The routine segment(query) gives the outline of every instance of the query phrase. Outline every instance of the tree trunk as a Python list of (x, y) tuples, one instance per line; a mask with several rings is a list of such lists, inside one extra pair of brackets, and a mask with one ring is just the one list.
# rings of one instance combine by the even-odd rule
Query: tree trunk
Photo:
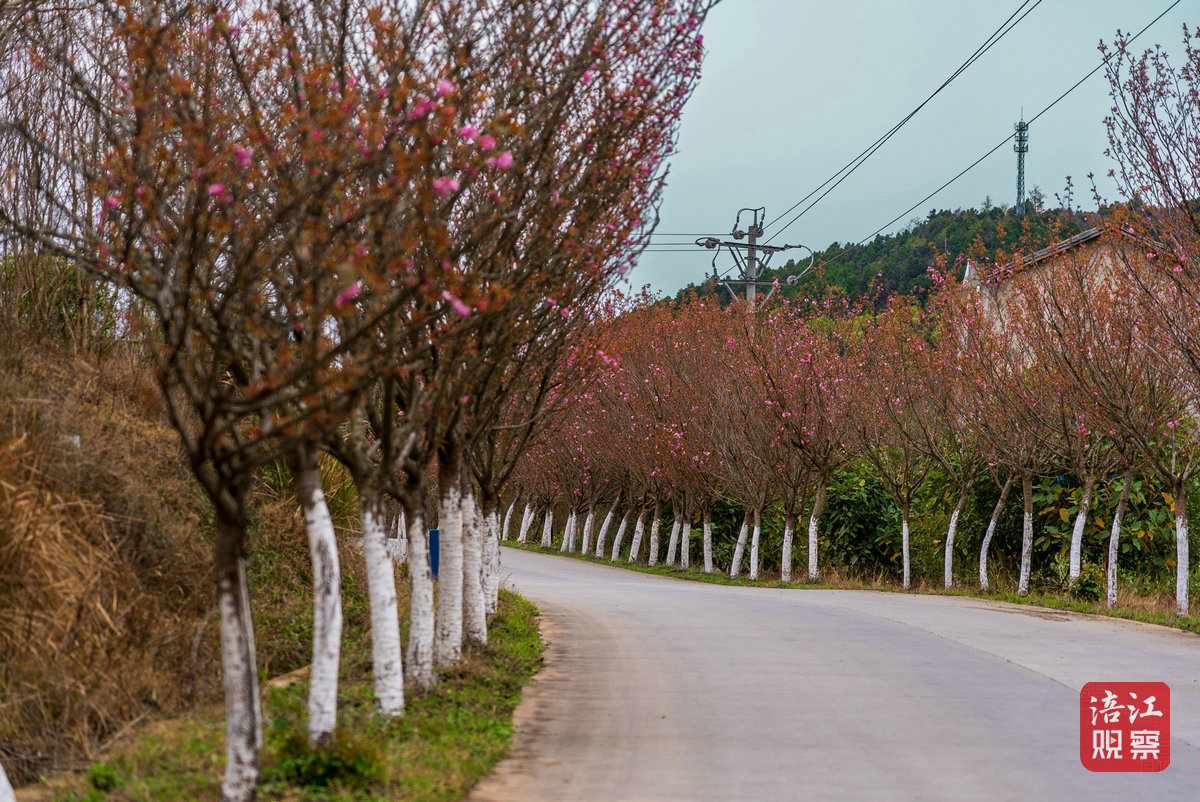
[(595, 546), (594, 556), (598, 558), (602, 558), (604, 553), (604, 546), (607, 532), (617, 508), (619, 501), (619, 496), (608, 511), (597, 534)]
[(685, 570), (690, 569), (690, 560), (689, 558), (690, 552), (691, 516), (690, 513), (684, 516), (681, 527), (680, 540), (681, 544), (680, 551), (680, 567)]
[(15, 802), (15, 794), (11, 785), (6, 775), (2, 764), (0, 764), (0, 802)]
[(428, 533), (422, 514), (412, 514), (409, 524), (410, 557), (409, 564), (410, 590), (410, 619), (407, 661), (408, 681), (419, 689), (428, 690), (434, 686), (433, 658), (435, 635), (434, 585), (430, 562)]
[(822, 512), (826, 494), (826, 483), (823, 477), (819, 482), (816, 493), (813, 510), (810, 518), (808, 532), (808, 581), (819, 581), (818, 560), (818, 538), (820, 517)]
[(404, 564), (408, 558), (407, 522), (405, 512), (401, 509), (396, 518), (395, 535), (385, 539), (386, 550), (389, 557), (395, 563)]
[(463, 575), (463, 637), (465, 642), (473, 645), (482, 646), (487, 644), (487, 613), (483, 583), (484, 561), (483, 557), (485, 528), (482, 514), (476, 496), (465, 482), (460, 492), (463, 551), (462, 571)]
[(662, 502), (656, 502), (652, 520), (649, 538), (649, 543), (648, 566), (652, 567), (657, 565), (660, 545), (659, 538), (661, 520), (662, 506)]
[(673, 509), (673, 523), (667, 549), (666, 563), (669, 567), (675, 565), (678, 546), (678, 539), (681, 523)]
[[(313, 636), (307, 726), (310, 745), (329, 743), (336, 725), (340, 650), (343, 619), (340, 592), (340, 571), (336, 539), (328, 508), (323, 494), (315, 448), (301, 445), (293, 459), (293, 468), (297, 494), (304, 516), (311, 558), (313, 590)], [(383, 559), (390, 565), (390, 560), (386, 554)]]
[(527, 534), (534, 518), (533, 510), (531, 504), (527, 503), (523, 512), (521, 525), (518, 535), (517, 542), (522, 544), (526, 542)]
[(439, 507), (439, 559), (436, 633), (434, 655), (435, 664), (441, 666), (455, 665), (460, 661), (463, 636), (463, 531), (461, 487), (458, 467), (454, 464), (439, 477), (441, 496)]
[(902, 582), (902, 587), (906, 590), (910, 588), (911, 584), (910, 541), (909, 512), (906, 504), (902, 511), (902, 573), (903, 577)]
[(948, 528), (944, 557), (944, 586), (947, 590), (953, 586), (953, 571), (954, 549), (956, 535), (959, 521), (967, 503), (972, 482), (968, 481), (962, 485), (958, 502), (952, 513)]
[(226, 760), (221, 792), (223, 802), (248, 802), (255, 797), (262, 743), (262, 728), (254, 634), (244, 556), (244, 527), (239, 523), (217, 519), (215, 561), (226, 714)]
[(711, 507), (706, 505), (703, 511), (703, 570), (705, 574), (711, 574), (713, 570), (713, 550), (711, 511)]
[(544, 549), (548, 549), (552, 547), (553, 528), (553, 512), (552, 508), (548, 508), (546, 512), (543, 524), (542, 536), (540, 543), (540, 547)]
[(1114, 515), (1108, 547), (1107, 580), (1107, 608), (1114, 609), (1117, 603), (1117, 573), (1119, 550), (1119, 540), (1123, 516), (1129, 496), (1133, 475), (1133, 469), (1129, 466), (1124, 475), (1122, 489)]
[(1177, 615), (1188, 616), (1189, 608), (1189, 570), (1190, 566), (1189, 549), (1189, 534), (1187, 513), (1186, 480), (1182, 478), (1177, 478), (1174, 487), (1176, 548), (1176, 589)]
[(1082, 541), (1085, 530), (1087, 516), (1089, 512), (1092, 499), (1095, 476), (1088, 475), (1083, 478), (1081, 498), (1074, 524), (1070, 545), (1069, 562), (1069, 583), (1073, 586), (1081, 571), (1081, 563)]
[(494, 616), (498, 608), (498, 595), (502, 570), (500, 545), (501, 529), (498, 500), (484, 503), (484, 558), (483, 585), (486, 613), (489, 619)]
[(753, 529), (751, 539), (748, 579), (755, 580), (759, 577), (759, 561), (761, 526), (761, 510), (756, 508), (753, 512)]
[(636, 521), (630, 549), (628, 554), (627, 563), (633, 563), (636, 561), (639, 554), (644, 532), (645, 521), (649, 513), (648, 509), (644, 508), (640, 511)]
[(590, 551), (591, 539), (591, 535), (594, 524), (595, 508), (594, 504), (589, 506), (584, 523), (580, 546), (581, 548), (581, 554), (587, 555)]
[(387, 716), (402, 715), (404, 707), (404, 677), (399, 626), (397, 593), (393, 563), (386, 553), (382, 500), (378, 492), (362, 486), (359, 490), (360, 498), (360, 515), (363, 532), (362, 540), (367, 576), (371, 618), (371, 635), (373, 654), (373, 672), (376, 697), (382, 713)]
[(503, 519), (503, 525), (501, 531), (501, 540), (506, 541), (510, 539), (511, 532), (510, 525), (513, 512), (517, 502), (514, 500), (508, 507)]
[(560, 553), (567, 553), (573, 550), (573, 543), (575, 535), (575, 529), (577, 518), (577, 513), (574, 509), (570, 509), (568, 515), (560, 548)]
[(782, 544), (781, 555), (781, 581), (787, 583), (791, 581), (793, 542), (793, 516), (789, 513), (785, 513), (785, 521)]
[(749, 529), (750, 512), (748, 510), (744, 512), (743, 521), (740, 528), (733, 555), (729, 574), (731, 578), (739, 576)]
[(998, 520), (1001, 515), (1014, 480), (1014, 474), (1010, 473), (1001, 491), (1000, 496), (991, 516), (986, 532), (981, 545), (979, 563), (979, 574), (981, 589), (987, 591), (989, 587), (988, 576), (988, 550), (998, 524)]
[(613, 546), (611, 551), (610, 562), (616, 562), (618, 557), (628, 523), (633, 511), (632, 509), (625, 512), (621, 519), (616, 533), (614, 537)]
[(1033, 524), (1032, 473), (1026, 473), (1022, 477), (1023, 505), (1024, 509), (1019, 581), (1018, 588), (1018, 596), (1023, 597), (1028, 595), (1031, 566), (1031, 559), (1033, 539)]

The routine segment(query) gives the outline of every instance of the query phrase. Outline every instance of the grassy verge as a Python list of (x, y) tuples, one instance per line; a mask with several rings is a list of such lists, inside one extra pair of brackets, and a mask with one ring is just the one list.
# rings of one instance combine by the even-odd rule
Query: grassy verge
[(1118, 606), (1110, 610), (1103, 602), (1086, 602), (1073, 599), (1065, 595), (1042, 590), (1023, 597), (1004, 587), (988, 591), (966, 588), (944, 589), (921, 583), (906, 591), (896, 583), (878, 576), (868, 580), (856, 576), (835, 574), (832, 578), (817, 582), (800, 581), (788, 583), (782, 582), (777, 575), (755, 580), (740, 577), (732, 578), (718, 568), (710, 575), (692, 567), (687, 570), (672, 566), (660, 565), (652, 567), (641, 563), (628, 563), (623, 558), (614, 563), (607, 558), (575, 553), (563, 554), (555, 548), (548, 552), (535, 543), (519, 544), (509, 540), (504, 545), (529, 551), (551, 553), (599, 564), (614, 566), (643, 573), (721, 585), (797, 589), (842, 589), (968, 597), (1065, 610), (1080, 613), (1119, 618), (1170, 627), (1200, 634), (1200, 616), (1178, 616), (1171, 607), (1173, 602), (1156, 597), (1140, 597), (1124, 588), (1118, 597)]
[[(487, 648), (466, 651), (461, 666), (442, 672), (437, 687), (429, 693), (409, 695), (404, 717), (390, 719), (377, 715), (369, 673), (369, 642), (345, 643), (344, 675), (339, 692), (339, 732), (330, 748), (308, 749), (304, 736), (307, 683), (303, 681), (266, 690), (264, 702), (265, 745), (260, 800), (458, 800), (506, 754), (512, 735), (512, 715), (523, 687), (540, 665), (542, 648), (537, 629), (537, 610), (529, 601), (503, 590)], [(58, 782), (49, 797), (64, 802), (99, 802), (103, 800), (183, 800), (217, 799), (224, 754), (224, 726), (220, 709), (210, 709), (191, 716), (153, 724), (115, 748), (103, 763)]]

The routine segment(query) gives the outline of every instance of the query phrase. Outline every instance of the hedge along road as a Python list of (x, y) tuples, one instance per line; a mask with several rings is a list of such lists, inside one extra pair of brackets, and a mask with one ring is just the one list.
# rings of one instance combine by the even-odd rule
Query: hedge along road
[[(1008, 799), (1200, 799), (1200, 636), (1126, 621), (957, 597), (859, 591), (762, 589), (693, 583), (507, 548), (502, 552), (508, 583), (542, 609), (547, 662), (517, 709), (511, 754), (468, 797), (477, 802), (576, 800)], [(1079, 690), (1088, 681), (1165, 681), (1171, 688), (1171, 766), (1161, 773), (1089, 773), (1079, 760)]]

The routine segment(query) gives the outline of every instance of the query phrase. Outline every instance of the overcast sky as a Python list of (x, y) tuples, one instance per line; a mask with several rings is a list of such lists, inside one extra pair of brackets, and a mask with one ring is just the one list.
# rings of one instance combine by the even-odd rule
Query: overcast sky
[[(940, 85), (1021, 5), (1021, 0), (722, 0), (702, 30), (708, 51), (700, 84), (684, 112), (678, 153), (673, 159), (655, 242), (689, 242), (701, 234), (728, 235), (738, 208), (766, 206), (767, 221), (774, 219), (885, 133)], [(831, 243), (861, 240), (910, 207), (1008, 136), (1019, 117), (1031, 118), (1099, 63), (1098, 42), (1111, 41), (1117, 29), (1135, 33), (1170, 5), (1173, 0), (1043, 0), (1028, 16), (931, 102), (863, 166), (774, 241), (824, 248)], [(1071, 175), (1077, 184), (1076, 205), (1091, 205), (1087, 173), (1107, 174), (1103, 118), (1111, 104), (1102, 72), (1095, 75), (1031, 126), (1025, 188), (1040, 187), (1052, 203)], [(1016, 157), (1010, 142), (944, 191), (884, 231), (893, 232), (932, 209), (979, 207), (986, 197), (1010, 207), (1015, 201)], [(684, 245), (685, 253), (646, 253), (630, 278), (669, 295), (690, 282), (702, 282), (713, 253)], [(1159, 42), (1173, 54), (1181, 51), (1181, 23), (1200, 23), (1200, 0), (1184, 0), (1136, 42), (1138, 50)], [(790, 215), (766, 231), (768, 237), (790, 220)]]

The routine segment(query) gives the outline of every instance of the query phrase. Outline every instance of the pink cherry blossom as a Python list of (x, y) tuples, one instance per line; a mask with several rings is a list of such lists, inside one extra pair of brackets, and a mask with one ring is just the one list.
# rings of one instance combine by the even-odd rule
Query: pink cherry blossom
[(442, 296), (462, 318), (468, 317), (471, 313), (470, 307), (464, 302), (448, 290), (443, 290)]
[(341, 291), (335, 298), (335, 305), (342, 306), (352, 300), (360, 294), (361, 290), (361, 282), (357, 280)]
[(460, 181), (456, 178), (446, 176), (442, 176), (433, 180), (432, 185), (434, 191), (439, 197), (444, 198), (459, 190), (460, 186)]

